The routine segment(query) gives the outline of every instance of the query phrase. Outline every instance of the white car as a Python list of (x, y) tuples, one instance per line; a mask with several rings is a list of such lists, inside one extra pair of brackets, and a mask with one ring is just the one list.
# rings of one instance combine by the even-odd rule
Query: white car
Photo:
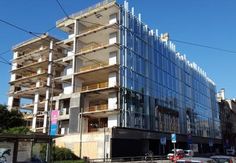
[(233, 149), (226, 149), (226, 155), (235, 155), (235, 150)]

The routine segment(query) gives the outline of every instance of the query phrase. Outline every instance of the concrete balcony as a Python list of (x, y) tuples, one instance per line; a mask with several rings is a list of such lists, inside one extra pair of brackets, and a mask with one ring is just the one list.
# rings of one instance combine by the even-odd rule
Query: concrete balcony
[[(27, 110), (33, 110), (34, 107), (34, 103), (30, 103), (32, 104), (25, 104), (21, 106), (22, 109)], [(44, 111), (45, 104), (45, 100), (41, 101), (38, 103), (38, 109), (41, 109), (38, 111)]]
[(96, 105), (88, 107), (86, 110), (88, 110), (88, 112), (101, 111), (108, 110), (108, 104), (99, 104), (101, 105)]
[(13, 60), (13, 63), (21, 63), (27, 60), (28, 60), (33, 57), (39, 58), (40, 55), (45, 54), (45, 55), (48, 54), (48, 47), (44, 47), (44, 48), (36, 50), (26, 54), (18, 56), (18, 57)]
[(83, 115), (82, 116), (93, 118), (105, 118), (109, 116), (110, 115), (118, 114), (119, 113), (119, 109), (117, 108), (110, 109), (108, 106), (108, 104), (101, 104), (99, 105), (89, 106), (89, 107), (84, 109), (86, 110), (82, 113), (79, 113)]
[(23, 85), (25, 83), (36, 83), (36, 81), (40, 80), (38, 79), (44, 80), (42, 79), (46, 80), (47, 78), (48, 73), (45, 71), (41, 72), (40, 74), (34, 73), (30, 73), (29, 75), (25, 76), (22, 77), (14, 80), (10, 81), (10, 84), (13, 84), (18, 85), (16, 84)]
[(36, 118), (40, 117), (38, 118), (43, 118), (45, 113), (42, 111), (38, 111), (37, 114), (27, 113), (23, 115), (23, 118), (26, 119), (32, 119), (34, 117), (38, 117)]
[(117, 31), (119, 27), (117, 23), (111, 23), (113, 24), (101, 25), (94, 25), (83, 30), (77, 35), (76, 34), (77, 39), (79, 37), (84, 37), (91, 34), (107, 29), (111, 28), (112, 29), (108, 32), (107, 33), (116, 31), (116, 29)]
[(35, 87), (35, 86), (28, 88), (24, 89), (19, 91), (11, 92), (10, 96), (11, 95), (15, 97), (27, 97), (25, 98), (30, 97), (34, 97), (36, 91), (37, 93), (38, 91), (39, 95), (41, 95), (45, 94), (45, 92), (47, 88), (47, 87), (46, 85), (42, 85), (38, 87)]
[(101, 43), (103, 44), (99, 43), (94, 43), (96, 42), (92, 43), (91, 43), (79, 49), (78, 51), (79, 55), (81, 53), (85, 53), (91, 51), (95, 49), (101, 48), (107, 45), (106, 43)]
[(108, 82), (100, 82), (102, 83), (97, 83), (88, 85), (82, 86), (82, 88), (81, 92), (85, 92), (93, 90), (96, 90), (104, 88), (108, 88)]
[(67, 74), (63, 73), (62, 76), (56, 77), (53, 79), (56, 81), (62, 81), (60, 82), (71, 80), (73, 75), (74, 74)]
[(100, 63), (101, 64), (97, 64), (86, 66), (80, 67), (79, 72), (84, 72), (92, 70), (101, 68), (107, 66), (108, 66), (108, 64), (104, 64)]
[(47, 60), (43, 60), (39, 62), (34, 62), (23, 66), (15, 69), (11, 71), (11, 73), (20, 74), (22, 75), (27, 74), (30, 72), (33, 73), (31, 72), (36, 72), (39, 68), (43, 69), (47, 69), (48, 67), (49, 61)]

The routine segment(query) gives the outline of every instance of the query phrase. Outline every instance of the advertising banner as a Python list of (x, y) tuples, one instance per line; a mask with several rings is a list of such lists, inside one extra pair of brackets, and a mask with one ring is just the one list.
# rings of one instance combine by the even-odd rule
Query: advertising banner
[(58, 122), (59, 110), (52, 110), (51, 113), (51, 121), (50, 130), (50, 134), (51, 136), (55, 136), (57, 133), (58, 126)]

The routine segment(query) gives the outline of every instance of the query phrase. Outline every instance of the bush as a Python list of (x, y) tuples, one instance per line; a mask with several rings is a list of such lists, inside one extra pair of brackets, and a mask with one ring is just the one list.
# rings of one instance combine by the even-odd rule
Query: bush
[(15, 127), (4, 130), (3, 133), (14, 134), (30, 134), (31, 132), (29, 128), (23, 126), (21, 127)]
[[(53, 146), (52, 150), (52, 154), (51, 152), (54, 161), (72, 160), (79, 160), (79, 157), (78, 157), (69, 149), (61, 147), (55, 146)], [(40, 158), (44, 160), (46, 159), (45, 156), (46, 156), (47, 148), (47, 144), (41, 144), (40, 151)]]
[(54, 147), (53, 156), (53, 160), (57, 161), (64, 160), (75, 160), (79, 158), (69, 149), (60, 147)]

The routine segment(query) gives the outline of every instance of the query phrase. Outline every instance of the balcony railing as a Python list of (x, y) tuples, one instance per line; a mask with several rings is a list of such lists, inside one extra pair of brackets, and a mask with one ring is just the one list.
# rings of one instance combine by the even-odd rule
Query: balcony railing
[(98, 89), (103, 88), (107, 88), (108, 86), (108, 82), (100, 82), (102, 83), (97, 83), (89, 85), (83, 86), (82, 87), (82, 91), (86, 91)]
[(108, 110), (108, 104), (102, 104), (98, 105), (90, 106), (88, 109), (89, 112), (97, 111)]
[(79, 69), (79, 72), (82, 72), (91, 70), (99, 68), (106, 66), (108, 66), (108, 64), (104, 64), (100, 63), (101, 64), (97, 64), (86, 66), (84, 66)]

